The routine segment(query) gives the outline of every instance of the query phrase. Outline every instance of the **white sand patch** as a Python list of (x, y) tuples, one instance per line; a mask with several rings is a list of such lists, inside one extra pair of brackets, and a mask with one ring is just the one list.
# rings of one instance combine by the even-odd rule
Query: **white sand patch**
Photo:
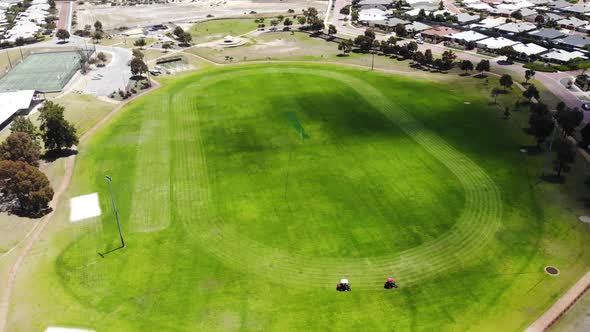
[(47, 332), (94, 332), (94, 330), (83, 329), (75, 328), (54, 327), (49, 327), (44, 331)]
[(94, 193), (75, 197), (70, 200), (70, 221), (72, 223), (99, 216), (101, 215), (101, 210), (100, 208), (98, 195), (97, 193)]

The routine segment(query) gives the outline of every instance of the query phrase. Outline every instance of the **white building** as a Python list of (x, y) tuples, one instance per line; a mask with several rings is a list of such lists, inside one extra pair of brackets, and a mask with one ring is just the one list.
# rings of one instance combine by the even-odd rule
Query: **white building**
[(502, 47), (511, 46), (518, 44), (519, 43), (502, 37), (491, 37), (486, 39), (478, 41), (477, 43), (477, 47), (481, 48), (492, 49), (501, 49)]
[(569, 52), (564, 50), (556, 49), (552, 49), (551, 51), (545, 54), (541, 55), (541, 58), (551, 61), (551, 62), (566, 63), (571, 60), (576, 58), (587, 59), (587, 57), (581, 52), (577, 51)]
[(457, 33), (452, 33), (446, 36), (448, 38), (451, 40), (459, 42), (465, 42), (476, 41), (481, 40), (487, 38), (487, 36), (480, 33), (474, 31), (468, 30), (469, 31), (464, 31)]
[(528, 56), (541, 54), (542, 53), (547, 51), (547, 49), (541, 46), (537, 45), (533, 43), (530, 43), (526, 44), (517, 44), (511, 47), (516, 51), (516, 52), (524, 54)]
[(35, 92), (34, 90), (22, 90), (20, 91), (14, 91), (0, 92), (0, 126), (5, 126), (12, 117), (19, 112), (25, 111), (29, 111)]

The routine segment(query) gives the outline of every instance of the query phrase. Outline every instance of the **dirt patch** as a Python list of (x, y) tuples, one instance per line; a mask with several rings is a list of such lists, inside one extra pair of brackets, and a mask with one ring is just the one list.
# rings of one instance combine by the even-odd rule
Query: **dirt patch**
[(551, 266), (548, 266), (544, 269), (547, 274), (552, 275), (554, 276), (559, 275), (560, 271), (555, 267)]

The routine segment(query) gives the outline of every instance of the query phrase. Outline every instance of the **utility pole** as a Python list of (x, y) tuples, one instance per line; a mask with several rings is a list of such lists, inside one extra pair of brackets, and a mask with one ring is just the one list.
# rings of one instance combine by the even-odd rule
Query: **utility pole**
[(9, 53), (7, 49), (6, 53), (11, 70), (13, 68), (11, 62), (9, 55)]
[(558, 130), (558, 124), (557, 124), (555, 119), (553, 117), (552, 119), (554, 123), (554, 127), (551, 138), (547, 155), (545, 159), (544, 165), (543, 167), (542, 176), (546, 176), (547, 172), (547, 168), (549, 161), (549, 160), (551, 157), (552, 146), (555, 138), (555, 134)]
[(117, 209), (114, 198), (111, 185), (112, 179), (109, 175), (105, 175), (105, 179), (106, 179), (108, 183), (109, 191), (111, 198), (114, 211), (116, 218), (119, 233), (121, 242), (121, 248), (125, 248), (125, 244), (123, 236), (120, 222)]
[(22, 47), (19, 47), (19, 49), (21, 57), (21, 61), (25, 60), (24, 59), (24, 57), (22, 51)]
[(374, 69), (374, 60), (375, 54), (376, 53), (372, 52), (372, 56), (371, 71), (375, 70)]

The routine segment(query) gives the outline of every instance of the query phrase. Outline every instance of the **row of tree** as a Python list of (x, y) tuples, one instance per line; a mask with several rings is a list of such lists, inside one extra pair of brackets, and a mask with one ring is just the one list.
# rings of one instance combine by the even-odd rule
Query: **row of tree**
[(39, 216), (48, 210), (48, 204), (53, 197), (54, 192), (46, 175), (38, 169), (42, 152), (41, 141), (48, 154), (60, 154), (63, 150), (78, 143), (76, 130), (64, 117), (64, 108), (52, 102), (47, 102), (39, 110), (39, 117), (40, 125), (38, 129), (28, 118), (18, 117), (14, 120), (10, 128), (11, 133), (0, 146), (0, 180), (1, 204), (2, 210), (28, 216)]

